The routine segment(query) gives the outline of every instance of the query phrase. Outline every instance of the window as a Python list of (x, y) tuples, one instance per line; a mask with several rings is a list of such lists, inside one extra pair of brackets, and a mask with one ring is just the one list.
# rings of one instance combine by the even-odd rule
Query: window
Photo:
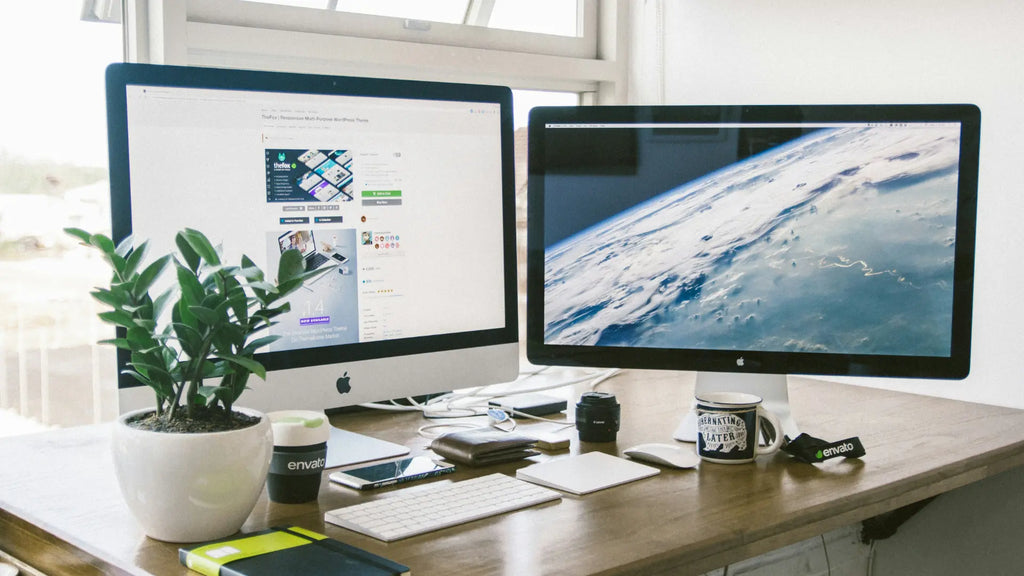
[[(266, 69), (329, 74), (497, 84), (522, 89), (595, 94), (591, 101), (614, 104), (625, 100), (627, 62), (625, 44), (630, 3), (620, 0), (473, 0), (430, 2), (392, 2), (357, 0), (300, 1), (297, 7), (294, 1), (208, 0), (201, 2), (128, 2), (128, 52), (130, 61), (238, 68)], [(409, 11), (395, 10), (404, 5)]]
[(582, 36), (580, 10), (584, 6), (577, 0), (434, 0), (428, 3), (417, 0), (392, 0), (382, 2), (378, 0), (246, 0), (249, 1), (308, 8), (316, 8), (336, 11), (451, 24), (461, 24), (500, 29), (573, 37)]
[(81, 425), (112, 418), (116, 411), (112, 351), (94, 343), (113, 334), (94, 317), (99, 308), (88, 294), (91, 287), (107, 281), (106, 268), (61, 231), (69, 225), (110, 233), (109, 198), (106, 168), (105, 100), (102, 71), (108, 63), (122, 59), (122, 34), (119, 26), (80, 21), (81, 6), (63, 0), (24, 3), (0, 20), (0, 45), (10, 57), (4, 66), (8, 80), (0, 113), (0, 256), (0, 366), (0, 435), (50, 425)]

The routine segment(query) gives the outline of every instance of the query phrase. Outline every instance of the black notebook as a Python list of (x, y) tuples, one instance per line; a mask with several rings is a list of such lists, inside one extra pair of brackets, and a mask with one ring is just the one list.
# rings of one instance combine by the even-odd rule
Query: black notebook
[(362, 576), (402, 576), (411, 574), (408, 567), (317, 533), (297, 527), (275, 527), (270, 529), (179, 550), (179, 559), (187, 568), (207, 576), (278, 576), (284, 574), (339, 576), (357, 575)]

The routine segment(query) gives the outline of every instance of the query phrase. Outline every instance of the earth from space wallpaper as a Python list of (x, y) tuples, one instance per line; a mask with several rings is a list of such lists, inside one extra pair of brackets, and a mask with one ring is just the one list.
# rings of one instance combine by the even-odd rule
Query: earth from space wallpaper
[(938, 356), (949, 354), (959, 146), (959, 127), (947, 125), (911, 126), (861, 125), (823, 128), (672, 188), (545, 248), (545, 342), (551, 344)]

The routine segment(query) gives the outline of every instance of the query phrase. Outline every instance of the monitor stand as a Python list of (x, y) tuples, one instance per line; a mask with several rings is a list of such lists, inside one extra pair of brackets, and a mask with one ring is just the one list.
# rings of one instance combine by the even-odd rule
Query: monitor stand
[(371, 461), (407, 455), (411, 452), (408, 447), (345, 430), (332, 426), (328, 442), (326, 462), (325, 468), (333, 468)]
[[(763, 405), (779, 417), (785, 435), (792, 439), (799, 435), (799, 430), (791, 412), (788, 395), (788, 385), (787, 376), (782, 374), (734, 373), (698, 372), (695, 387), (695, 396), (703, 392), (745, 392), (763, 398)], [(677, 440), (688, 442), (697, 442), (697, 417), (693, 400), (691, 398), (691, 406), (672, 436)]]

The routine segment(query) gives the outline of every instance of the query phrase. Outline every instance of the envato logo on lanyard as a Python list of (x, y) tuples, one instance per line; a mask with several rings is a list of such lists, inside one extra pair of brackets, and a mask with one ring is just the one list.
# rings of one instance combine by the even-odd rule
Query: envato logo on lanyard
[(866, 452), (858, 436), (832, 443), (801, 433), (796, 439), (791, 440), (787, 438), (781, 449), (801, 462), (810, 463), (818, 463), (835, 457), (858, 458), (864, 456)]

